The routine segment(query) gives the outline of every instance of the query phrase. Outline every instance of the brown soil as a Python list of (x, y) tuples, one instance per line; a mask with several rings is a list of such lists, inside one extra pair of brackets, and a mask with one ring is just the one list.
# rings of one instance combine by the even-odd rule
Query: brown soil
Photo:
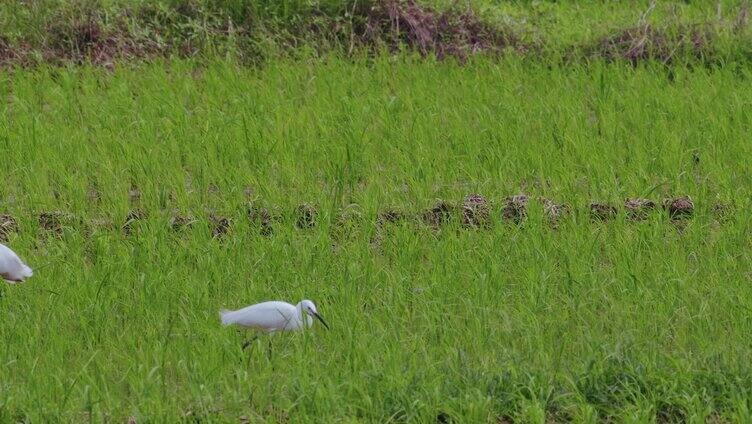
[(14, 217), (8, 214), (0, 214), (0, 242), (7, 242), (11, 234), (19, 232), (19, 227), (18, 223)]
[(33, 48), (28, 43), (23, 41), (16, 46), (13, 46), (9, 40), (1, 34), (0, 36), (0, 68), (13, 65), (28, 66), (31, 62), (29, 54)]
[(689, 196), (684, 196), (679, 198), (671, 199), (665, 199), (663, 203), (663, 207), (669, 214), (672, 219), (678, 219), (690, 217), (693, 213), (694, 209), (694, 204)]
[(512, 196), (508, 197), (504, 200), (504, 205), (502, 209), (502, 218), (505, 220), (512, 221), (519, 224), (527, 215), (527, 207), (529, 200), (529, 196), (522, 194)]
[(437, 424), (448, 424), (454, 422), (453, 418), (448, 414), (445, 412), (439, 412), (441, 413), (437, 414), (436, 421)]
[(634, 198), (629, 198), (625, 200), (624, 205), (628, 218), (635, 221), (643, 220), (647, 219), (650, 212), (655, 209), (656, 203), (650, 199)]
[(221, 238), (229, 232), (232, 222), (230, 218), (224, 216), (216, 215), (212, 212), (209, 216), (212, 232), (213, 237), (217, 238)]
[(456, 206), (441, 200), (436, 203), (435, 206), (424, 211), (421, 216), (423, 222), (427, 225), (435, 229), (437, 229), (451, 220), (453, 214), (456, 213)]
[(376, 222), (376, 228), (371, 240), (371, 245), (375, 247), (380, 247), (384, 237), (385, 229), (389, 224), (397, 224), (406, 220), (408, 215), (396, 209), (387, 209), (378, 214)]
[(179, 231), (183, 229), (192, 227), (196, 220), (193, 216), (189, 215), (182, 214), (178, 212), (174, 212), (171, 218), (170, 225), (173, 231)]
[(367, 2), (355, 12), (362, 16), (353, 30), (360, 42), (366, 45), (379, 45), (386, 44), (391, 50), (397, 50), (402, 46), (406, 46), (419, 52), (424, 55), (435, 54), (437, 58), (452, 57), (463, 60), (469, 56), (480, 52), (501, 53), (507, 50), (522, 52), (528, 49), (527, 45), (512, 31), (489, 24), (468, 8), (463, 10), (456, 6), (441, 12), (412, 0), (382, 0), (372, 5)]
[(586, 56), (597, 58), (603, 58), (609, 61), (625, 60), (635, 65), (640, 62), (654, 60), (669, 64), (677, 57), (684, 57), (688, 54), (697, 58), (706, 58), (713, 55), (712, 46), (714, 35), (707, 26), (683, 26), (671, 31), (650, 25), (640, 25), (622, 30), (613, 35), (610, 34), (590, 45), (585, 47)]
[[(489, 201), (481, 195), (471, 194), (466, 197), (460, 207), (440, 200), (433, 207), (423, 210), (415, 219), (436, 230), (454, 219), (461, 218), (462, 225), (470, 228), (487, 227), (491, 225)], [(85, 222), (61, 211), (49, 211), (38, 214), (39, 227), (45, 232), (61, 236), (65, 227), (81, 225), (88, 237), (94, 229), (111, 229), (115, 224), (106, 219), (99, 225), (96, 219)], [(363, 227), (364, 221), (356, 204), (337, 213), (329, 230), (334, 240)], [(274, 222), (281, 222), (283, 217), (279, 209), (271, 209), (251, 204), (248, 209), (248, 217), (251, 223), (259, 226), (262, 235), (272, 236)], [(689, 196), (663, 200), (662, 206), (675, 224), (682, 224), (682, 218), (690, 218), (694, 213), (694, 204)], [(502, 210), (503, 219), (520, 223), (526, 216), (530, 197), (522, 194), (505, 198)], [(657, 206), (651, 199), (629, 198), (623, 202), (628, 219), (635, 221), (646, 219)], [(378, 214), (375, 240), (379, 241), (386, 234), (385, 227), (412, 219), (412, 215), (397, 209), (385, 209)], [(302, 204), (295, 209), (293, 222), (297, 228), (306, 229), (315, 227), (320, 219), (316, 207), (310, 204)], [(554, 228), (573, 209), (567, 204), (560, 204), (544, 197), (537, 197), (543, 207), (543, 211)], [(592, 220), (599, 221), (614, 219), (619, 211), (614, 205), (594, 202), (588, 206)], [(227, 234), (233, 223), (230, 218), (209, 212), (209, 220), (213, 235), (219, 237)], [(148, 217), (143, 209), (136, 207), (129, 211), (121, 227), (124, 235), (130, 235), (138, 222)], [(17, 220), (9, 214), (0, 214), (0, 241), (7, 241), (11, 234), (20, 230)], [(190, 227), (197, 221), (193, 216), (182, 214), (176, 210), (171, 213), (170, 227), (175, 231)], [(719, 222), (732, 216), (731, 206), (717, 202), (712, 208), (713, 217)]]
[(490, 209), (488, 201), (482, 196), (478, 194), (470, 194), (464, 199), (462, 206), (462, 221), (465, 226), (476, 227), (488, 227), (490, 224)]
[(316, 224), (317, 213), (317, 209), (313, 205), (309, 204), (300, 204), (296, 209), (296, 226), (300, 229), (308, 229), (313, 228)]
[(251, 223), (254, 224), (259, 225), (261, 234), (265, 236), (269, 236), (273, 235), (273, 228), (272, 224), (275, 219), (267, 208), (260, 207), (256, 205), (250, 205), (248, 208), (248, 217)]
[(131, 235), (133, 229), (136, 223), (140, 220), (147, 219), (147, 213), (141, 209), (134, 209), (129, 211), (126, 217), (122, 226), (123, 233), (127, 236)]
[(55, 65), (92, 63), (112, 70), (119, 61), (171, 56), (194, 57), (203, 50), (221, 48), (232, 39), (233, 50), (243, 59), (252, 63), (264, 57), (257, 45), (259, 37), (279, 43), (282, 48), (294, 49), (307, 39), (314, 46), (345, 45), (351, 50), (362, 47), (374, 51), (385, 47), (395, 52), (406, 48), (439, 58), (452, 57), (462, 60), (478, 52), (502, 53), (508, 50), (522, 52), (529, 48), (514, 31), (483, 19), (470, 10), (456, 5), (445, 11), (440, 11), (411, 0), (380, 0), (354, 3), (344, 16), (336, 14), (322, 14), (318, 8), (301, 9), (300, 19), (295, 19), (295, 26), (276, 21), (270, 28), (279, 26), (279, 30), (263, 32), (264, 24), (256, 15), (244, 10), (229, 11), (220, 7), (203, 7), (199, 3), (190, 0), (176, 2), (168, 6), (157, 6), (147, 3), (125, 7), (119, 12), (105, 10), (94, 3), (78, 3), (73, 7), (62, 8), (48, 17), (48, 23), (41, 29), (43, 33), (34, 44), (22, 38), (13, 42), (0, 34), (0, 66), (20, 65), (26, 66), (41, 62)]
[(595, 202), (590, 204), (590, 215), (592, 220), (604, 221), (612, 219), (616, 217), (617, 213), (617, 209), (615, 206), (608, 204)]
[(543, 204), (544, 212), (550, 223), (554, 228), (558, 226), (559, 221), (571, 212), (571, 206), (565, 203), (563, 204), (558, 204), (551, 200), (544, 197), (541, 200)]
[[(118, 14), (105, 16), (105, 12), (92, 8), (73, 8), (71, 12), (58, 13), (45, 28), (47, 35), (41, 48), (44, 61), (55, 64), (72, 63), (81, 64), (87, 62), (113, 70), (115, 61), (154, 57), (166, 53), (162, 41), (158, 40), (156, 30), (145, 36), (132, 29), (134, 28), (153, 30), (153, 23), (147, 21), (148, 17), (127, 9)], [(144, 6), (141, 11), (146, 12), (149, 6)]]
[(45, 232), (53, 234), (57, 236), (61, 236), (63, 232), (63, 226), (62, 222), (65, 215), (63, 212), (57, 211), (53, 211), (49, 212), (41, 212), (38, 219), (39, 225)]
[(379, 227), (383, 226), (387, 224), (394, 224), (405, 220), (406, 216), (403, 212), (397, 210), (391, 209), (387, 209), (387, 210), (380, 212), (377, 218), (377, 223)]

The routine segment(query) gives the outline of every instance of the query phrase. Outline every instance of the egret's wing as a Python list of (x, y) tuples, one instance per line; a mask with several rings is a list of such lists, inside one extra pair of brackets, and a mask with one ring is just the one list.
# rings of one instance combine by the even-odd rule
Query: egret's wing
[(32, 275), (31, 269), (23, 263), (17, 255), (10, 249), (3, 245), (0, 245), (0, 277), (7, 280), (17, 282), (29, 277)]
[(13, 253), (6, 247), (0, 244), (0, 275), (5, 275), (10, 273), (11, 269), (11, 264), (12, 264), (11, 260), (15, 255), (10, 254)]
[(250, 306), (237, 311), (236, 323), (245, 326), (260, 329), (267, 331), (278, 330), (284, 329), (291, 320), (294, 320), (295, 314), (295, 308), (292, 306), (283, 302), (266, 302), (259, 304)]

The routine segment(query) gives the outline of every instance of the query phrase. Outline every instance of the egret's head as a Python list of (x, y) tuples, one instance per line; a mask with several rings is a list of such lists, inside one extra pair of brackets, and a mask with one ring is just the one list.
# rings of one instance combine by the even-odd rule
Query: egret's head
[(328, 330), (330, 328), (323, 319), (318, 313), (315, 305), (312, 301), (308, 300), (304, 300), (299, 303), (302, 312), (319, 320)]

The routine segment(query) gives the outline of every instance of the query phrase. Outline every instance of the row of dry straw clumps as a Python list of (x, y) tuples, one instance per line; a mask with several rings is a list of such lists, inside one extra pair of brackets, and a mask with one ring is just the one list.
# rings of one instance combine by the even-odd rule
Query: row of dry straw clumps
[[(409, 213), (395, 209), (386, 209), (379, 212), (376, 219), (377, 232), (386, 226), (411, 220), (421, 222), (432, 229), (437, 230), (454, 221), (466, 228), (489, 228), (494, 222), (491, 201), (478, 194), (469, 194), (459, 204), (439, 200), (434, 206), (417, 213)], [(592, 221), (605, 221), (616, 218), (620, 213), (625, 213), (628, 220), (638, 221), (648, 219), (651, 213), (662, 209), (671, 220), (677, 221), (692, 218), (695, 206), (689, 196), (665, 199), (660, 205), (650, 199), (634, 198), (626, 199), (622, 210), (613, 204), (592, 202), (587, 210)], [(65, 228), (82, 226), (88, 232), (95, 230), (121, 230), (125, 236), (131, 235), (139, 222), (148, 219), (148, 213), (137, 207), (129, 211), (120, 225), (108, 219), (97, 219), (85, 222), (72, 214), (60, 211), (46, 211), (38, 214), (38, 225), (43, 233), (62, 236)], [(317, 225), (319, 213), (315, 205), (307, 203), (297, 206), (291, 214), (285, 214), (281, 208), (260, 206), (256, 203), (249, 203), (246, 210), (246, 218), (265, 236), (273, 235), (275, 225), (292, 221), (298, 229), (310, 229)], [(560, 220), (573, 212), (572, 207), (565, 203), (561, 204), (544, 197), (533, 197), (522, 193), (502, 199), (499, 221), (521, 224), (528, 215), (528, 209), (532, 202), (539, 202), (545, 217), (552, 226), (556, 227)], [(174, 211), (169, 214), (169, 225), (175, 232), (202, 222), (208, 223), (214, 237), (220, 238), (229, 232), (233, 224), (233, 217), (210, 212), (203, 221), (193, 216)], [(346, 208), (335, 215), (333, 229), (341, 230), (354, 224), (364, 223), (362, 215), (354, 208)], [(17, 218), (7, 213), (0, 213), (0, 241), (8, 241), (11, 234), (19, 232), (20, 228)], [(712, 210), (719, 218), (726, 214), (728, 207), (717, 203)]]
[(301, 50), (322, 53), (334, 51), (351, 55), (389, 51), (413, 51), (425, 56), (463, 60), (475, 54), (499, 55), (508, 53), (576, 62), (598, 59), (636, 63), (649, 60), (667, 63), (692, 61), (712, 65), (752, 59), (752, 44), (749, 32), (749, 5), (744, 2), (726, 18), (692, 24), (681, 23), (649, 24), (645, 19), (587, 40), (552, 49), (553, 35), (525, 20), (487, 18), (458, 3), (442, 11), (416, 0), (359, 0), (307, 2), (181, 0), (131, 3), (90, 1), (86, 2), (38, 1), (6, 4), (0, 14), (0, 22), (13, 23), (0, 28), (0, 67), (77, 64), (89, 63), (111, 68), (121, 61), (151, 59), (161, 57), (189, 57), (232, 56), (245, 63), (259, 63), (275, 54), (292, 55)]

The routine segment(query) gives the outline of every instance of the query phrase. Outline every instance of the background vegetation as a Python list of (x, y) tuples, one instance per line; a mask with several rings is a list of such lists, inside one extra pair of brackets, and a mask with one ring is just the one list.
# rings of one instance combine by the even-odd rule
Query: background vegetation
[(407, 49), (441, 57), (450, 56), (463, 60), (476, 53), (498, 54), (512, 52), (548, 61), (607, 59), (678, 61), (717, 65), (728, 62), (747, 62), (752, 55), (749, 2), (732, 0), (712, 2), (667, 1), (593, 2), (502, 1), (480, 0), (457, 2), (440, 1), (384, 0), (313, 1), (307, 0), (259, 1), (219, 0), (179, 0), (151, 2), (132, 0), (98, 0), (65, 2), (37, 0), (25, 2), (7, 2), (0, 10), (0, 64), (79, 63), (88, 62), (111, 67), (121, 59), (168, 57), (228, 57), (248, 63), (257, 63), (279, 56), (343, 54), (347, 56)]

